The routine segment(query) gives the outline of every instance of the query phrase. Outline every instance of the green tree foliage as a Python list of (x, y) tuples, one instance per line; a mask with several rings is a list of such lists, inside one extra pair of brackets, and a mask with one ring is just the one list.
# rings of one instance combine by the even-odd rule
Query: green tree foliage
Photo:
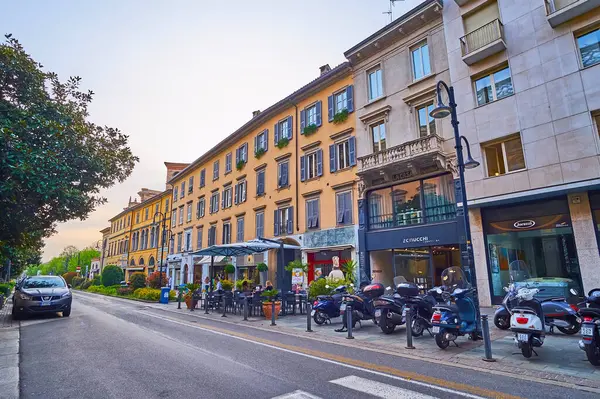
[(124, 274), (120, 267), (112, 265), (104, 267), (102, 274), (102, 284), (106, 287), (117, 285), (124, 279)]
[[(81, 77), (72, 77), (62, 83), (55, 73), (44, 71), (42, 65), (35, 61), (11, 35), (6, 35), (6, 41), (0, 45), (0, 160), (0, 266), (5, 267), (6, 259), (12, 259), (14, 273), (30, 264), (38, 264), (43, 239), (55, 232), (56, 223), (76, 219), (84, 219), (98, 206), (106, 202), (100, 191), (110, 187), (116, 182), (123, 182), (131, 173), (138, 158), (133, 155), (128, 145), (128, 137), (115, 128), (99, 126), (89, 121), (88, 108), (94, 92), (80, 90)], [(53, 265), (55, 273), (67, 271)]]
[(140, 288), (145, 288), (146, 286), (146, 277), (145, 273), (141, 272), (134, 272), (129, 278), (129, 282), (133, 290)]

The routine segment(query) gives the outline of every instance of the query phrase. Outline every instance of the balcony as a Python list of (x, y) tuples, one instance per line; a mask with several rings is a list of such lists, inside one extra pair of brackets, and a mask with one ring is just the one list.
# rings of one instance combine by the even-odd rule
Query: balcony
[(455, 0), (455, 2), (456, 2), (458, 6), (462, 6), (469, 2), (471, 0)]
[(600, 0), (545, 0), (546, 13), (549, 24), (553, 27), (555, 27), (563, 23), (581, 15), (599, 6), (600, 6)]
[(460, 38), (462, 55), (462, 59), (467, 65), (471, 65), (501, 51), (506, 49), (503, 25), (498, 18), (491, 22)]
[(436, 135), (429, 135), (382, 151), (358, 158), (359, 164), (358, 174), (363, 174), (379, 170), (388, 166), (399, 165), (403, 163), (424, 164), (435, 164), (436, 159), (443, 154), (443, 139)]

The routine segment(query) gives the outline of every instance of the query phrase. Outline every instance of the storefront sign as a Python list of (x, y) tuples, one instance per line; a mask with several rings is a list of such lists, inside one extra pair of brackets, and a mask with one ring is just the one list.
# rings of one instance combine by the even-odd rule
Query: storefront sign
[(499, 234), (509, 232), (525, 231), (534, 230), (551, 229), (563, 227), (570, 227), (570, 224), (568, 215), (559, 214), (559, 215), (542, 216), (533, 218), (526, 218), (515, 220), (510, 220), (494, 222), (489, 223), (486, 229), (486, 233), (491, 234)]
[(514, 223), (513, 226), (518, 229), (526, 229), (534, 227), (536, 224), (537, 223), (533, 220), (522, 220)]
[(457, 232), (457, 225), (456, 221), (449, 221), (444, 223), (428, 224), (413, 227), (376, 231), (370, 231), (366, 233), (366, 251), (373, 251), (391, 249), (414, 248), (424, 247), (434, 245), (445, 245), (459, 243), (459, 236)]
[(430, 242), (430, 240), (428, 236), (423, 236), (419, 237), (416, 237), (404, 238), (403, 241), (404, 244), (417, 243), (426, 243)]

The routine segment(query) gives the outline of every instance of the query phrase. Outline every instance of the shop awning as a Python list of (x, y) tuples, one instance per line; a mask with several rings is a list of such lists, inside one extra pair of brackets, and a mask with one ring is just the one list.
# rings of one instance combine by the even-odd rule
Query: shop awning
[[(210, 264), (211, 262), (211, 256), (202, 256), (194, 260), (194, 265)], [(214, 260), (214, 263), (217, 263), (222, 262), (225, 257), (223, 256), (216, 256)]]
[[(259, 240), (258, 239), (246, 242), (229, 244), (215, 245), (208, 247), (192, 253), (192, 255), (213, 256), (228, 256), (228, 257), (249, 255), (264, 252), (268, 250), (281, 248), (281, 244)], [(301, 249), (301, 247), (299, 246), (287, 244), (283, 244), (283, 249)]]
[(307, 248), (303, 248), (301, 249), (307, 253), (313, 253), (325, 251), (341, 251), (347, 249), (351, 249), (355, 246), (350, 244), (348, 245), (335, 246), (321, 247)]

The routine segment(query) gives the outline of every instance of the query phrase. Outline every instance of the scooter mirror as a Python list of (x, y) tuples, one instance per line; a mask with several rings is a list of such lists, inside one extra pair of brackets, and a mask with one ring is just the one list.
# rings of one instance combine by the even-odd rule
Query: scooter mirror
[(436, 287), (436, 293), (438, 294), (442, 294), (442, 289), (438, 287), (437, 289)]
[(509, 291), (509, 288), (507, 287), (503, 287), (504, 291), (507, 292)]
[(324, 287), (328, 289), (331, 287), (328, 285), (327, 285)]
[(578, 295), (578, 291), (576, 289), (572, 288), (571, 287), (570, 292), (571, 294), (576, 296)]

